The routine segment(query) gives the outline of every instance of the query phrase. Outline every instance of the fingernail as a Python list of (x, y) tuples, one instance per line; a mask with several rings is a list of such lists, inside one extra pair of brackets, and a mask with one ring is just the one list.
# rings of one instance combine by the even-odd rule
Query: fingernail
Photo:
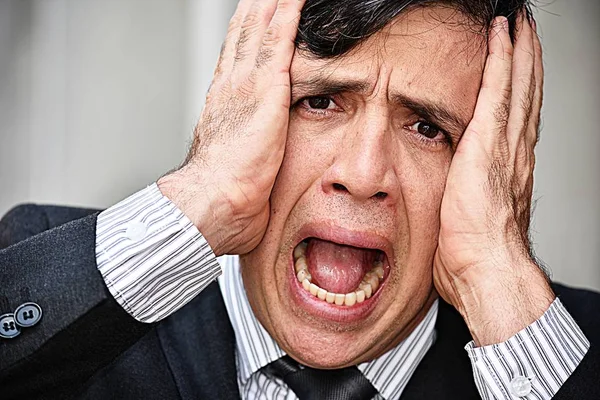
[(508, 31), (509, 25), (508, 19), (506, 17), (502, 17), (501, 20), (501, 28), (506, 31)]

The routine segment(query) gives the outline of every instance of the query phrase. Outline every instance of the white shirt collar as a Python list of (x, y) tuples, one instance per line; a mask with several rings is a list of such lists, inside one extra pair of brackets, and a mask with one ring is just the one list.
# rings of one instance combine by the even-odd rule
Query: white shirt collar
[[(235, 333), (236, 341), (236, 354), (238, 366), (238, 382), (242, 386), (247, 382), (251, 375), (270, 363), (280, 358), (286, 354), (264, 328), (254, 315), (247, 298), (240, 272), (239, 258), (235, 256), (221, 256), (219, 261), (223, 269), (223, 274), (219, 279), (219, 283), (229, 317)], [(373, 385), (384, 399), (398, 399), (416, 368), (435, 340), (435, 325), (438, 308), (438, 301), (436, 300), (423, 320), (403, 342), (380, 357), (372, 361), (359, 364), (358, 368)]]

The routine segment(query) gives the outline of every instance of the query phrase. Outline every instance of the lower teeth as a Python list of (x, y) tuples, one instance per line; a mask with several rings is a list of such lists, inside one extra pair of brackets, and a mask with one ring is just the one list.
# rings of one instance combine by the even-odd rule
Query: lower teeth
[(306, 291), (310, 292), (314, 296), (331, 304), (351, 306), (357, 303), (361, 303), (372, 296), (378, 289), (384, 276), (383, 262), (379, 261), (374, 261), (372, 270), (366, 273), (356, 290), (346, 294), (341, 294), (329, 292), (322, 288), (311, 282), (312, 277), (308, 270), (307, 263), (305, 257), (306, 243), (303, 242), (294, 249), (294, 254), (296, 277)]

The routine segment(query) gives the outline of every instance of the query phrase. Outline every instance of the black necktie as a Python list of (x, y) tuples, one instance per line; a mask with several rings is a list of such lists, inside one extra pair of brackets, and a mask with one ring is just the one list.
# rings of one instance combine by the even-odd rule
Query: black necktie
[(377, 394), (376, 390), (360, 371), (355, 366), (334, 370), (319, 370), (308, 367), (300, 368), (298, 364), (288, 356), (284, 356), (265, 367), (263, 372), (282, 379), (300, 400), (370, 400)]

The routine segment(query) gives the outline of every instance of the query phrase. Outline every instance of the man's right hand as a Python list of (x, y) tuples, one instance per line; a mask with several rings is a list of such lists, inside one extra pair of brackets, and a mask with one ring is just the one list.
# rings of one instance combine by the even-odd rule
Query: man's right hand
[(158, 187), (198, 228), (216, 254), (244, 254), (256, 247), (264, 235), (270, 215), (269, 197), (283, 159), (287, 134), (291, 92), (289, 71), (295, 48), (294, 42), (304, 0), (241, 0), (232, 18), (202, 115), (194, 133), (194, 140), (184, 165), (178, 170), (159, 179)]

